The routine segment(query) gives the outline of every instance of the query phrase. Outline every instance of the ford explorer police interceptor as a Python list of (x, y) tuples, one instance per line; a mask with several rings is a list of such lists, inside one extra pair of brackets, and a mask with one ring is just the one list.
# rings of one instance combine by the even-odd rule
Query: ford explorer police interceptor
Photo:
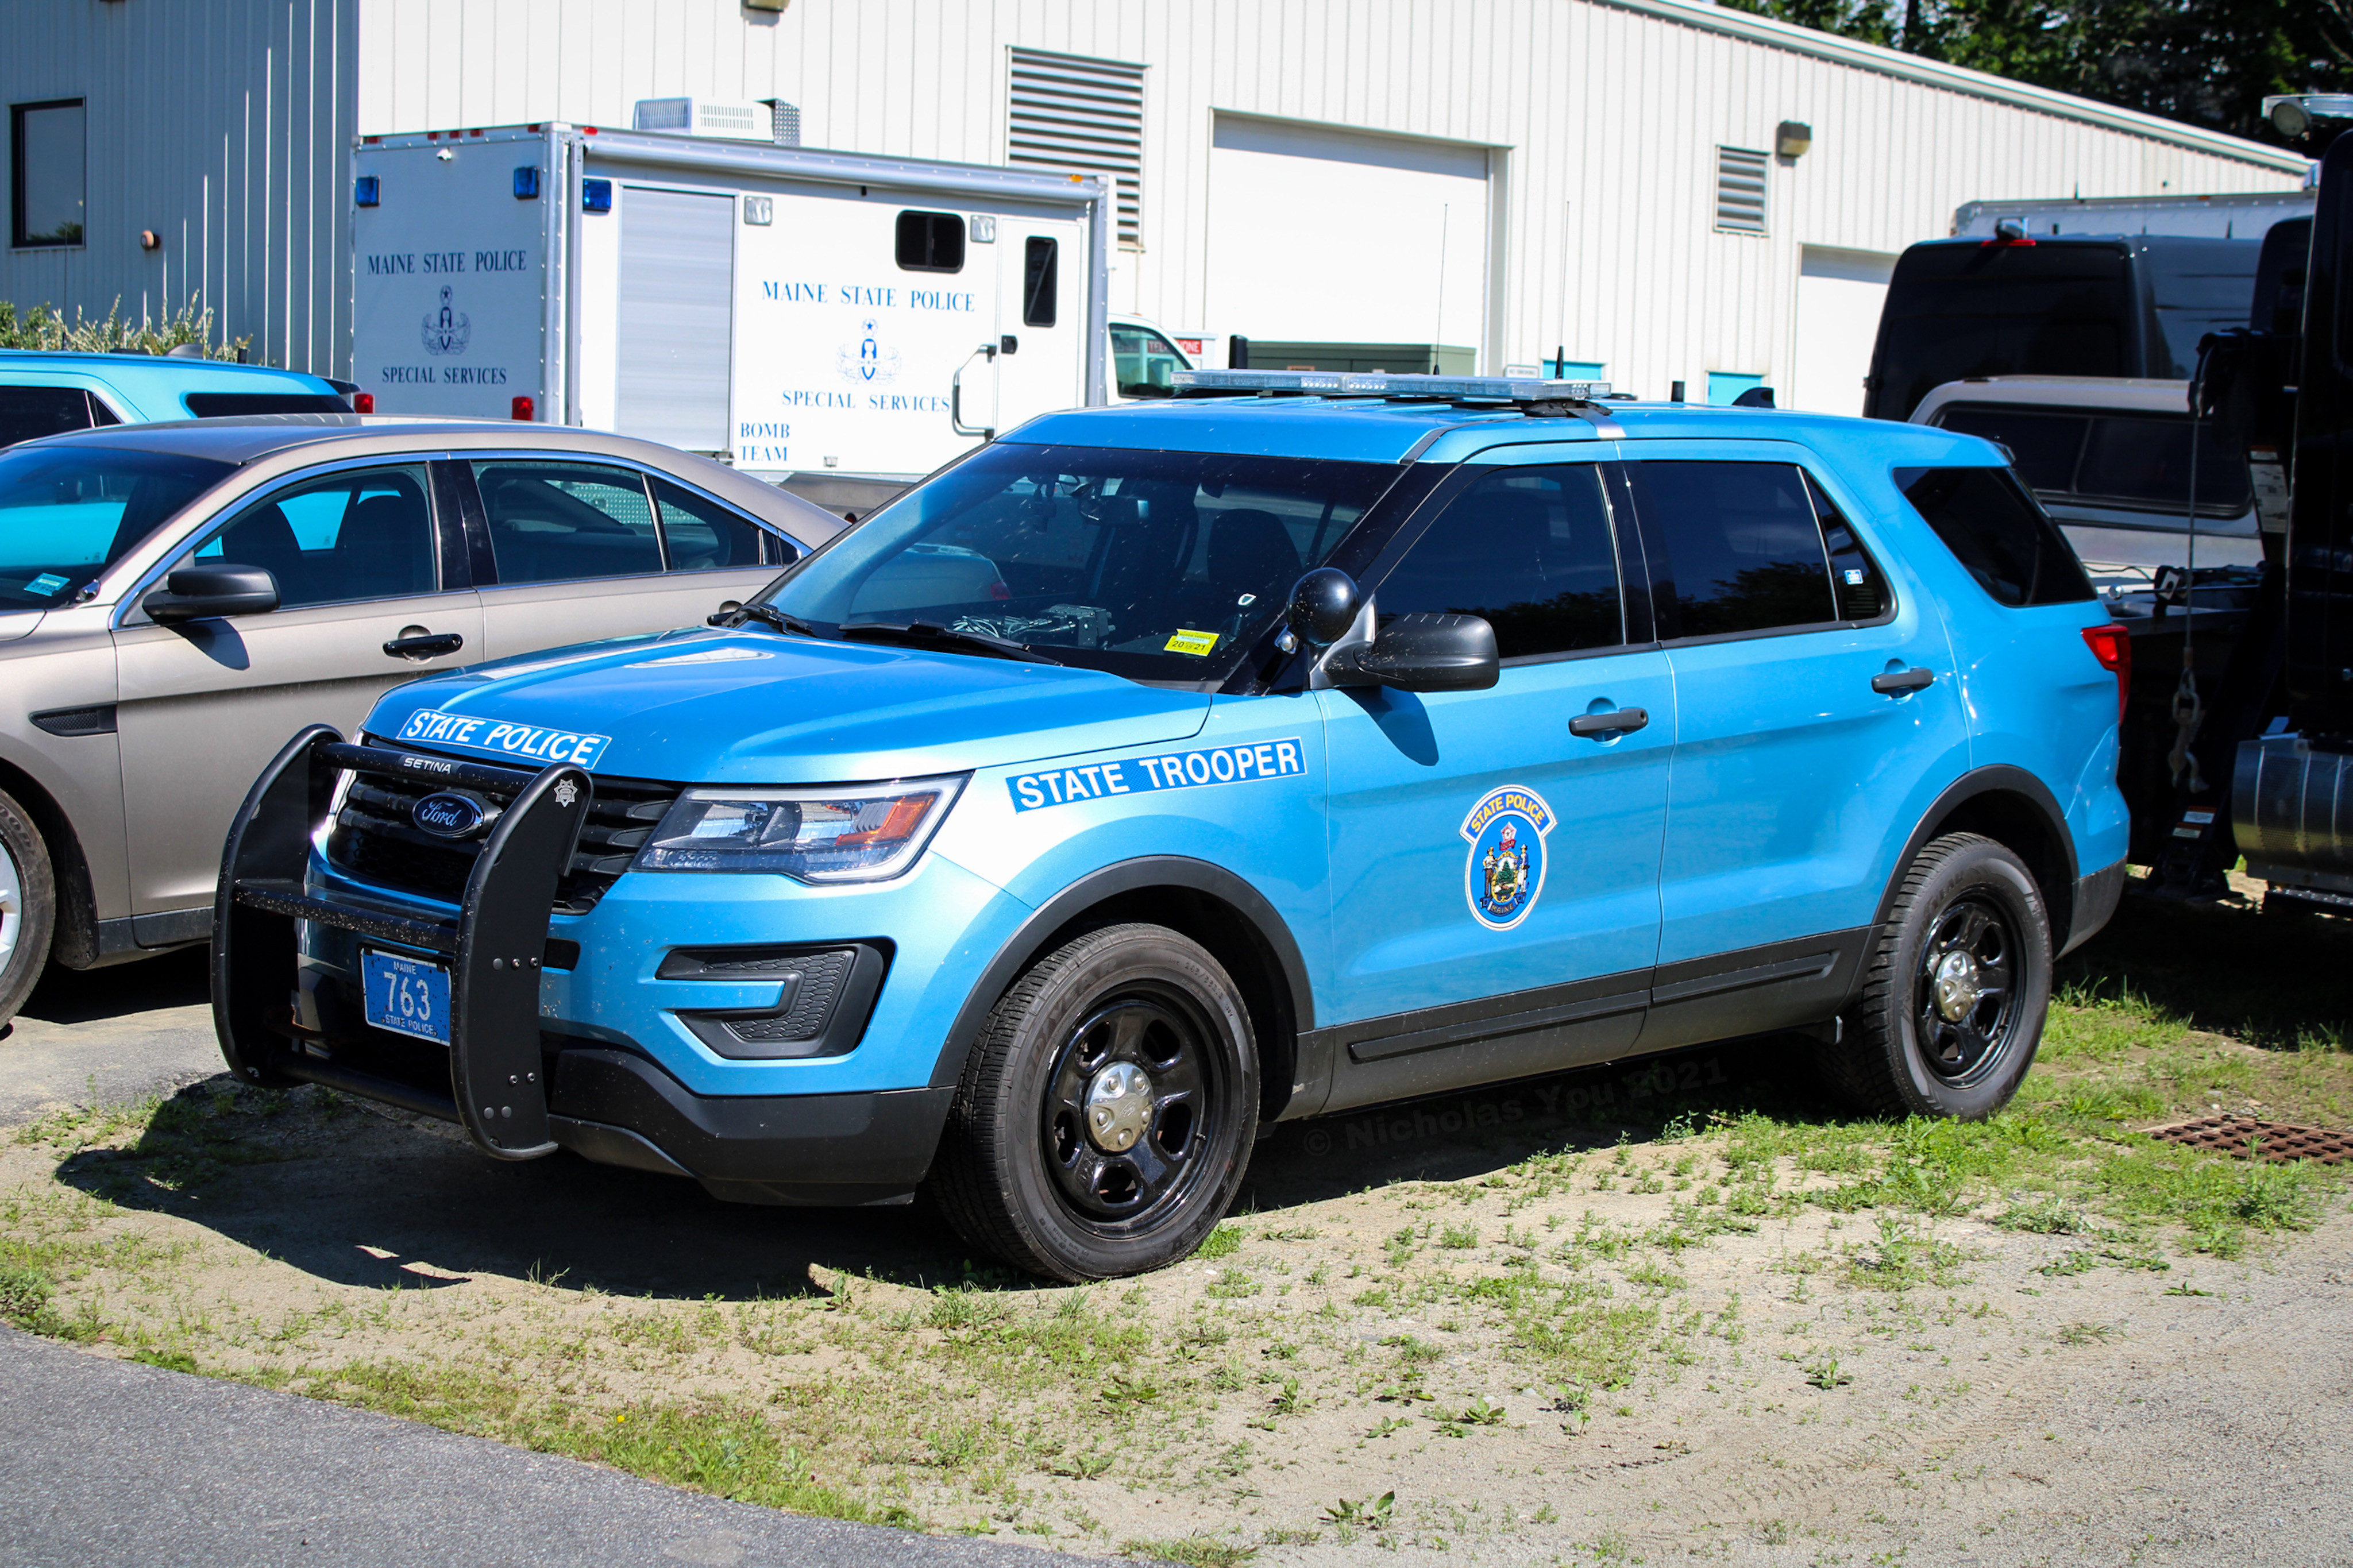
[(354, 738), (307, 728), (257, 782), (227, 845), (215, 939), (219, 1037), (245, 1081), (325, 1084), (457, 1121), (494, 1158), (554, 1152), (693, 1177), (722, 1197), (779, 1204), (894, 1204), (926, 1187), (973, 1245), (1066, 1281), (1132, 1274), (1187, 1256), (1229, 1206), (1261, 1125), (1737, 1037), (1880, 1112), (1984, 1117), (2008, 1101), (2036, 1053), (2055, 958), (2106, 921), (2121, 889), (2126, 817), (2114, 780), (2123, 645), (2063, 542), (1989, 442), (1922, 426), (1608, 400), (1582, 383), (1198, 371), (1167, 404), (1048, 415), (972, 454), (792, 567), (716, 625), (431, 676), (385, 696)]

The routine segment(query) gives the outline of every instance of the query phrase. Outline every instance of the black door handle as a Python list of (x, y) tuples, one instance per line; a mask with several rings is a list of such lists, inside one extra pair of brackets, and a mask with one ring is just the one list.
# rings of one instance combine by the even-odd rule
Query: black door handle
[(459, 633), (404, 636), (389, 640), (383, 645), (383, 652), (389, 657), (409, 658), (428, 658), (459, 651), (463, 646), (463, 637)]
[(1901, 671), (1883, 673), (1873, 678), (1870, 684), (1874, 692), (1893, 696), (1926, 688), (1935, 680), (1935, 671), (1924, 667), (1914, 667)]
[(1571, 719), (1568, 727), (1572, 735), (1588, 738), (1610, 733), (1638, 731), (1646, 726), (1649, 721), (1647, 710), (1638, 707), (1626, 707), (1602, 712), (1583, 714)]

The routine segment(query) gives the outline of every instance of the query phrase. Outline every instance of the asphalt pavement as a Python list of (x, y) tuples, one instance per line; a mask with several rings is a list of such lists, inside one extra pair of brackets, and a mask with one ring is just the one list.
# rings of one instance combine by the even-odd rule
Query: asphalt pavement
[[(122, 1362), (0, 1327), (0, 1563), (35, 1568), (112, 1564), (265, 1568), (274, 1564), (597, 1566), (685, 1563), (720, 1568), (1037, 1563), (1053, 1555), (1030, 1549), (807, 1518), (666, 1488), (599, 1468), (299, 1396)], [(201, 951), (88, 974), (51, 974), (0, 1043), (0, 1128), (22, 1123), (60, 1107), (137, 1101), (225, 1070), (214, 1040)]]

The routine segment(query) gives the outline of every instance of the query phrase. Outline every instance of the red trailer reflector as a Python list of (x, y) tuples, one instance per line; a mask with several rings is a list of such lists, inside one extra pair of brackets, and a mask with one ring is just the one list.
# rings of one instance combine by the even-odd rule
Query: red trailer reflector
[(516, 421), (533, 421), (535, 417), (535, 403), (532, 395), (515, 395), (511, 401), (511, 418)]

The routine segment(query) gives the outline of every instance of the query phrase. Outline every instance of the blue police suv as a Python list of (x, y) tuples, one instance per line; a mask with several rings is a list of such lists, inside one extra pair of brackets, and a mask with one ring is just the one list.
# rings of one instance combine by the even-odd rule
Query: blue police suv
[(436, 675), (390, 692), (354, 738), (306, 729), (256, 783), (227, 844), (215, 929), (216, 1017), (229, 1065), (253, 1084), (321, 1083), (453, 1121), (498, 1159), (554, 1152), (695, 1178), (721, 1197), (771, 1204), (889, 1204), (926, 1188), (971, 1244), (1036, 1273), (1071, 1281), (1139, 1272), (1187, 1256), (1230, 1203), (1262, 1125), (1737, 1037), (1827, 1077), (1866, 1111), (1984, 1117), (2007, 1102), (2036, 1053), (2055, 958), (2109, 918), (2122, 888), (2127, 816), (2115, 780), (2126, 649), (2063, 539), (1988, 442), (1921, 426), (1608, 400), (1583, 383), (1202, 371), (1169, 403), (1052, 414), (968, 455), (702, 627)]

